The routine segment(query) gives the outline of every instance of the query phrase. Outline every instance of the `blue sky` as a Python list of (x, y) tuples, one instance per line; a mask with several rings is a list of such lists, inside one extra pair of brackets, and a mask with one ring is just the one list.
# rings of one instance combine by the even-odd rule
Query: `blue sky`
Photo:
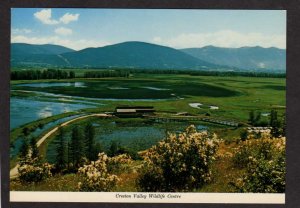
[(98, 47), (128, 41), (143, 41), (178, 48), (201, 47), (208, 45), (213, 45), (221, 47), (230, 47), (255, 46), (286, 48), (286, 11), (282, 10), (177, 10), (155, 9), (157, 10), (143, 9), (42, 9), (23, 9), (14, 8), (12, 10), (11, 41), (35, 44), (58, 44), (78, 50), (88, 47)]

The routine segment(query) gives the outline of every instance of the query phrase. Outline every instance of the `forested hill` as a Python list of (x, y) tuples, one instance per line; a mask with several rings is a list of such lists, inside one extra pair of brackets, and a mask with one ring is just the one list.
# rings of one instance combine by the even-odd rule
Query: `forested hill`
[[(25, 44), (13, 44), (12, 47), (11, 62), (13, 66), (23, 65), (28, 66), (34, 66), (38, 65), (64, 67), (62, 66), (73, 67), (88, 67), (111, 68), (122, 68), (145, 69), (201, 69), (220, 68), (220, 66), (201, 60), (178, 50), (168, 47), (141, 42), (128, 42), (96, 48), (88, 48), (78, 51), (69, 50), (65, 48), (67, 51), (59, 50), (50, 50), (58, 46), (48, 45), (38, 46), (30, 45), (26, 45), (27, 48), (24, 51)], [(48, 48), (49, 50), (43, 50)]]
[(89, 48), (76, 52), (62, 54), (72, 65), (77, 66), (88, 66), (111, 67), (122, 68), (120, 67), (131, 68), (156, 69), (202, 69), (218, 67), (214, 64), (209, 63), (196, 58), (178, 50), (168, 47), (141, 42), (127, 42), (98, 48)]
[(88, 48), (77, 51), (62, 46), (54, 45), (34, 45), (19, 43), (13, 43), (11, 46), (11, 66), (28, 66), (32, 67), (36, 66), (59, 67), (94, 68), (117, 68), (159, 70), (193, 70), (226, 71), (257, 70), (261, 71), (268, 70), (285, 70), (286, 57), (285, 56), (285, 50), (276, 48), (247, 47), (237, 48), (221, 48), (210, 46), (199, 48), (192, 48), (179, 50), (169, 47), (142, 42), (133, 41), (95, 48)]
[(14, 55), (20, 55), (39, 54), (49, 54), (56, 55), (69, 52), (74, 52), (75, 50), (62, 46), (56, 45), (47, 44), (41, 45), (37, 45), (22, 43), (12, 43), (11, 46), (11, 53)]

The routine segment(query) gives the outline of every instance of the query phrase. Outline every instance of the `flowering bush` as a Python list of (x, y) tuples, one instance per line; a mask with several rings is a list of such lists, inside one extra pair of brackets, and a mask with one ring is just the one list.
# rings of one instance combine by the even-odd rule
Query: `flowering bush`
[(126, 171), (130, 171), (129, 165), (133, 162), (133, 161), (129, 155), (125, 154), (121, 154), (113, 157), (108, 157), (108, 161), (107, 166), (108, 171), (114, 173), (121, 173)]
[(53, 166), (48, 163), (41, 163), (39, 158), (35, 158), (31, 159), (30, 157), (27, 157), (26, 160), (21, 161), (20, 166), (18, 169), (19, 175), (19, 179), (23, 182), (38, 182), (43, 180), (47, 178), (52, 176), (51, 170), (53, 169)]
[[(236, 162), (240, 157), (244, 164), (246, 171), (242, 178), (240, 178), (236, 181), (235, 185), (238, 190), (242, 192), (248, 192), (271, 193), (281, 193), (285, 191), (285, 176), (286, 172), (285, 168), (286, 164), (285, 153), (285, 137), (281, 138), (274, 138), (272, 139), (266, 137), (256, 140), (249, 140), (243, 143), (236, 153), (234, 157)], [(239, 152), (242, 150), (244, 153)]]
[(144, 161), (145, 161), (143, 166), (141, 175), (138, 181), (139, 187), (144, 191), (188, 191), (200, 187), (211, 180), (211, 172), (210, 167), (217, 149), (217, 144), (216, 135), (210, 135), (206, 132), (197, 132), (195, 126), (189, 126), (184, 133), (178, 135), (174, 134), (171, 134), (165, 139), (143, 153)]
[(103, 153), (99, 153), (97, 161), (92, 161), (90, 165), (84, 165), (83, 167), (79, 168), (78, 172), (82, 177), (83, 181), (78, 184), (78, 187), (80, 191), (109, 191), (113, 189), (117, 182), (119, 180), (117, 176), (113, 174), (110, 173), (114, 171), (119, 167), (121, 163), (128, 163), (132, 160), (129, 156), (125, 155), (121, 155), (111, 158), (107, 156), (107, 155)]

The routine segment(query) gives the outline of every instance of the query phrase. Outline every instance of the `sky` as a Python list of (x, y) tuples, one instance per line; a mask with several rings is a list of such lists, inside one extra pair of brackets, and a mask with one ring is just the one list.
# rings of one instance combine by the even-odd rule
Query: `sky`
[(11, 38), (11, 42), (16, 43), (43, 44), (53, 44), (65, 46), (76, 50), (80, 50), (89, 47), (99, 47), (129, 41), (142, 41), (171, 47), (179, 49), (184, 48), (192, 48), (203, 47), (209, 45), (234, 48), (248, 46), (274, 47), (286, 49), (286, 10), (205, 10), (153, 9), (77, 9), (57, 8), (53, 9), (33, 8), (12, 8)]

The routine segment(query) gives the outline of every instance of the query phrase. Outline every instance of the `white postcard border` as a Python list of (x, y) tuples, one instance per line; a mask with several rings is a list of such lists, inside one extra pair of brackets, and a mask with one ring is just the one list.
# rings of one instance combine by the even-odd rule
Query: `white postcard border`
[(10, 201), (13, 202), (80, 202), (95, 203), (99, 202), (106, 203), (217, 203), (250, 204), (285, 204), (285, 194), (283, 193), (235, 193), (182, 193), (174, 192), (170, 193), (134, 192), (38, 192), (10, 191)]

